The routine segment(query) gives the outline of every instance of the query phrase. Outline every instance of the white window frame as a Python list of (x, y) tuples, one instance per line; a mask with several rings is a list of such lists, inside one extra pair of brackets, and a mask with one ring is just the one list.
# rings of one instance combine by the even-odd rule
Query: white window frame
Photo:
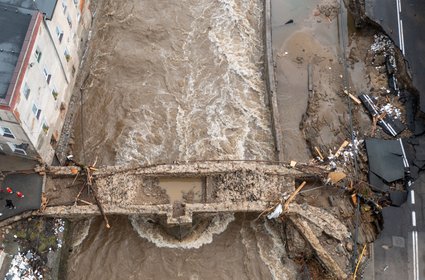
[(16, 138), (12, 131), (9, 127), (1, 126), (0, 129), (0, 134), (4, 137), (14, 139)]
[[(41, 128), (42, 126), (42, 131), (47, 135), (50, 128), (50, 126), (49, 126), (47, 121), (44, 117), (42, 123), (42, 124)], [(47, 129), (45, 132), (44, 127), (44, 126), (48, 128)]]
[(69, 12), (66, 17), (68, 24), (70, 28), (71, 30), (72, 28), (72, 19), (70, 15), (69, 16)]
[[(53, 84), (52, 82), (51, 91), (52, 96), (56, 102), (57, 98), (58, 100), (59, 93), (56, 89), (56, 88)], [(57, 94), (55, 98), (54, 92)]]
[(63, 13), (65, 14), (67, 10), (67, 5), (65, 0), (62, 0)]
[(55, 31), (56, 29), (56, 33), (59, 43), (61, 43), (63, 39), (64, 33), (64, 31), (60, 28), (61, 27), (57, 25)]
[(41, 113), (42, 110), (39, 108), (38, 107), (35, 103), (33, 103), (32, 110), (32, 112), (35, 118), (38, 120), (40, 119)]
[[(71, 59), (71, 56), (69, 51), (67, 47), (65, 47), (64, 52), (65, 59), (66, 59), (68, 63)], [(69, 58), (70, 59), (67, 59), (67, 55)]]
[(8, 142), (7, 143), (9, 147), (12, 151), (12, 152), (17, 154), (26, 156), (27, 154), (25, 150), (21, 149), (16, 147), (16, 144)]
[(44, 66), (43, 69), (43, 74), (45, 77), (47, 84), (50, 84), (51, 79), (52, 75), (46, 66)]
[(41, 58), (42, 56), (42, 52), (41, 50), (38, 46), (35, 48), (34, 55), (38, 63), (40, 63)]
[(26, 83), (28, 82), (25, 82), (23, 87), (22, 88), (22, 93), (24, 96), (26, 100), (28, 100), (31, 90), (28, 84)]

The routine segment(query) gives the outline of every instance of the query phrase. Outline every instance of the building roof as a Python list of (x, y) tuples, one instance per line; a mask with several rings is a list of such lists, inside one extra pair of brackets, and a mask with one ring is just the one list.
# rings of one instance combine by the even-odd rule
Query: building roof
[(25, 9), (35, 11), (39, 11), (43, 14), (44, 14), (47, 19), (51, 19), (53, 15), (57, 2), (57, 0), (0, 0), (0, 3), (3, 3), (12, 6), (18, 7), (22, 9)]
[(29, 27), (32, 15), (23, 13), (14, 8), (0, 4), (0, 81), (0, 99), (4, 99), (6, 97), (9, 86), (24, 42), (25, 37)]

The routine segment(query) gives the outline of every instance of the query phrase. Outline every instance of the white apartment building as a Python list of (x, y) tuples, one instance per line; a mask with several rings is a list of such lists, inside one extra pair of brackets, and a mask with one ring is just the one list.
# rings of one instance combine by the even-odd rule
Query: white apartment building
[(6, 27), (0, 30), (0, 153), (11, 154), (31, 158), (38, 158), (47, 163), (52, 163), (55, 145), (60, 135), (68, 105), (74, 85), (79, 62), (79, 52), (82, 32), (90, 25), (91, 16), (88, 10), (88, 2), (83, 0), (0, 0), (0, 26)]

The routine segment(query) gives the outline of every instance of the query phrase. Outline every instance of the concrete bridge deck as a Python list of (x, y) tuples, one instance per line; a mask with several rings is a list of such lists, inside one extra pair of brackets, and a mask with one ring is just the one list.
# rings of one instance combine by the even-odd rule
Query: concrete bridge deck
[[(307, 177), (321, 177), (327, 175), (324, 169), (307, 165), (298, 165), (294, 168), (287, 165), (274, 165), (244, 162), (200, 162), (198, 163), (169, 164), (141, 167), (107, 167), (95, 170), (91, 173), (94, 183), (94, 187), (105, 214), (112, 214), (131, 215), (135, 214), (146, 215), (153, 214), (166, 216), (168, 224), (188, 224), (192, 222), (193, 213), (248, 212), (260, 212), (280, 200), (285, 193), (289, 194), (295, 190), (295, 180)], [(49, 202), (47, 206), (39, 215), (71, 218), (76, 217), (82, 217), (101, 214), (93, 199), (86, 193), (80, 196), (81, 200), (76, 201), (75, 197), (83, 190), (84, 177), (80, 175), (76, 179), (75, 171), (84, 172), (78, 167), (49, 167), (45, 170), (39, 170), (46, 173), (44, 188), (45, 195)]]
[[(182, 238), (182, 227), (185, 235), (190, 234), (197, 221), (222, 213), (249, 212), (262, 212), (282, 201), (284, 196), (293, 193), (296, 188), (296, 182), (310, 178), (324, 178), (327, 174), (326, 170), (314, 166), (304, 165), (291, 166), (240, 162), (204, 162), (200, 163), (169, 164), (146, 167), (106, 167), (92, 172), (93, 187), (106, 215), (146, 215), (163, 224), (168, 232), (177, 232)], [(349, 254), (344, 251), (343, 257), (335, 257), (334, 249), (336, 245), (350, 242), (350, 235), (345, 225), (331, 214), (323, 209), (304, 204), (291, 203), (285, 213), (299, 232), (315, 251), (321, 262), (339, 279), (345, 279), (347, 275), (344, 270)], [(98, 207), (89, 195), (80, 200), (74, 200), (84, 185), (83, 175), (76, 179), (75, 167), (50, 167), (40, 172), (45, 173), (45, 194), (49, 202), (48, 206), (37, 215), (72, 218), (81, 218), (101, 214)], [(84, 169), (79, 170), (84, 176)]]

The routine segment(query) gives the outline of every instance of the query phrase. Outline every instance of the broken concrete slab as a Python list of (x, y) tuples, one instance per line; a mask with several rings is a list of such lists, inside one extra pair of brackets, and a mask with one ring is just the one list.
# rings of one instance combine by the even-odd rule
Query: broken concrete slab
[(389, 187), (382, 179), (372, 172), (369, 172), (368, 176), (369, 182), (369, 184), (372, 190), (378, 192), (387, 192), (389, 191)]
[(400, 207), (405, 201), (406, 203), (407, 197), (407, 192), (403, 191), (391, 191), (389, 192), (390, 196), (390, 199), (392, 203), (391, 205), (398, 207)]
[(333, 258), (330, 253), (322, 245), (319, 239), (312, 229), (307, 221), (302, 218), (298, 217), (292, 217), (291, 220), (295, 226), (307, 242), (309, 243), (316, 253), (319, 259), (329, 271), (339, 279), (346, 279), (347, 275), (337, 262)]
[(389, 183), (404, 178), (404, 174), (403, 153), (400, 141), (394, 140), (366, 139), (365, 142), (368, 156), (369, 164), (369, 170), (384, 180)]
[(404, 124), (398, 119), (388, 115), (388, 114), (382, 117), (381, 115), (381, 111), (376, 105), (374, 99), (370, 96), (366, 94), (360, 94), (359, 98), (372, 117), (378, 118), (377, 124), (382, 128), (384, 132), (394, 137), (400, 133), (405, 130)]

